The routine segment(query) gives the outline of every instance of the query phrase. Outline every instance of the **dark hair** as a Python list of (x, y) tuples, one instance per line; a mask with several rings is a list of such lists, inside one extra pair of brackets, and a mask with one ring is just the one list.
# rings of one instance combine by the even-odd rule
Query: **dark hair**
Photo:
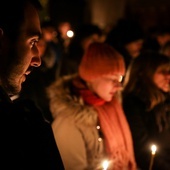
[(83, 24), (81, 25), (75, 29), (75, 35), (71, 41), (68, 49), (69, 55), (72, 59), (76, 59), (78, 61), (80, 60), (84, 52), (83, 48), (82, 47), (81, 43), (84, 39), (89, 37), (93, 35), (94, 34), (96, 34), (100, 36), (102, 35), (102, 31), (97, 25), (89, 24)]
[(126, 19), (119, 19), (117, 23), (110, 31), (107, 36), (106, 41), (109, 44), (117, 48), (121, 48), (125, 45), (129, 43), (140, 39), (144, 39), (144, 30), (143, 32), (142, 28), (138, 22), (132, 20)]
[(75, 31), (75, 38), (79, 39), (79, 42), (85, 38), (86, 38), (94, 34), (102, 35), (102, 31), (97, 25), (91, 24), (81, 24), (83, 25), (78, 25), (80, 26), (76, 28)]
[(134, 93), (135, 95), (139, 97), (148, 104), (148, 109), (150, 109), (154, 107), (157, 103), (164, 101), (164, 96), (162, 92), (156, 87), (153, 81), (153, 76), (158, 67), (162, 66), (163, 67), (167, 68), (167, 66), (170, 70), (170, 58), (164, 55), (157, 52), (151, 51), (144, 51), (136, 58), (135, 58), (130, 71), (130, 75), (127, 83), (124, 89), (123, 95), (125, 96), (130, 93)]
[(38, 10), (42, 9), (42, 7), (39, 1), (37, 0), (2, 0), (0, 4), (0, 28), (2, 28), (4, 32), (8, 37), (9, 35), (11, 39), (15, 39), (17, 36), (20, 30), (19, 29), (20, 25), (22, 22), (24, 18), (24, 11), (28, 3), (30, 3)]
[(41, 22), (41, 28), (45, 28), (54, 27), (55, 29), (55, 25), (54, 22), (51, 20), (45, 20)]

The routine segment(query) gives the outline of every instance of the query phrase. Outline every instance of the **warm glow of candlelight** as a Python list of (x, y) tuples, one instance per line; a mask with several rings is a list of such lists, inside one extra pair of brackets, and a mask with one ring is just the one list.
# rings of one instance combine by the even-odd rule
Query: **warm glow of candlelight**
[(103, 170), (107, 170), (107, 169), (109, 165), (109, 163), (106, 159), (104, 162), (103, 160), (102, 167), (103, 165)]
[(156, 145), (152, 145), (151, 147), (151, 151), (152, 155), (155, 155), (157, 149)]
[(154, 161), (154, 158), (157, 150), (157, 146), (153, 144), (151, 147), (151, 158), (149, 168), (149, 170), (152, 170), (153, 165)]
[(74, 36), (74, 32), (72, 30), (68, 30), (67, 32), (67, 36), (70, 38), (72, 38)]

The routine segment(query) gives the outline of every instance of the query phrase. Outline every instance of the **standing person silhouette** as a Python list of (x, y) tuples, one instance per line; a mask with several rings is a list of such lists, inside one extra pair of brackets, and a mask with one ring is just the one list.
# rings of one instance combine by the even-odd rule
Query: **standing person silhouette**
[(39, 8), (41, 5), (38, 1), (32, 0), (18, 0), (12, 1), (6, 0), (2, 0), (0, 7), (0, 106), (1, 124), (0, 132), (1, 136), (0, 145), (1, 166), (4, 169), (31, 170), (31, 169), (44, 170), (63, 170), (63, 164), (57, 147), (54, 138), (51, 128), (51, 125), (46, 122), (41, 113), (32, 102), (27, 101), (12, 102), (11, 97), (21, 92), (22, 84), (26, 79), (27, 75), (30, 74), (33, 68), (40, 66), (41, 62), (37, 45), (41, 33), (40, 22), (38, 12)]
[(164, 55), (154, 51), (146, 50), (141, 53), (134, 61), (131, 68), (128, 81), (124, 89), (122, 94), (122, 98), (123, 108), (131, 129), (134, 146), (135, 157), (140, 170), (144, 170), (149, 169), (151, 158), (150, 148), (152, 144), (156, 145), (158, 149), (154, 159), (152, 170), (169, 170), (170, 168), (170, 110), (170, 62), (170, 58)]

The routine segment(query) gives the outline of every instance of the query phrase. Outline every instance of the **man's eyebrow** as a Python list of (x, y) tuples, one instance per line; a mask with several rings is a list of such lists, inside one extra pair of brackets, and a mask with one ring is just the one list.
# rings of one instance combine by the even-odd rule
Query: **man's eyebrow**
[(28, 37), (32, 37), (37, 36), (39, 38), (43, 37), (42, 36), (41, 32), (29, 32), (28, 35)]

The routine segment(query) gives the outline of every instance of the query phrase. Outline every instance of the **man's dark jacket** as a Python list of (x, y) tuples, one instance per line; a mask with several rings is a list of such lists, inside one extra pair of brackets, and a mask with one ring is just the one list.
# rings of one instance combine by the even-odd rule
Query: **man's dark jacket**
[(60, 155), (52, 132), (51, 125), (43, 118), (42, 114), (35, 106), (31, 101), (24, 101), (12, 102), (6, 93), (0, 87), (0, 148), (0, 169), (5, 170), (10, 170), (14, 169), (19, 170), (64, 170), (63, 164)]

